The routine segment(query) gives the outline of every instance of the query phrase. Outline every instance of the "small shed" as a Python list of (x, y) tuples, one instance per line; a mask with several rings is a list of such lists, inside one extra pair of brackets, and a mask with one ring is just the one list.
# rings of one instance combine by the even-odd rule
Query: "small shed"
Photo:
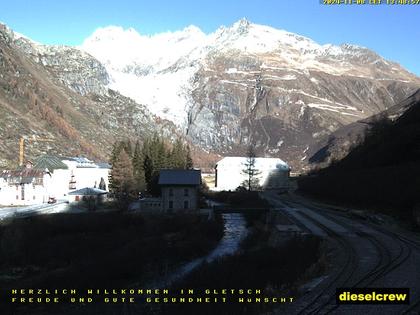
[(69, 193), (69, 202), (77, 203), (84, 202), (86, 206), (87, 206), (89, 210), (94, 210), (101, 201), (101, 196), (107, 195), (107, 191), (96, 188), (88, 187), (86, 187), (81, 189), (73, 191)]
[(161, 170), (159, 176), (159, 184), (161, 188), (162, 207), (163, 211), (167, 212), (197, 210), (198, 208), (198, 194), (201, 181), (201, 170), (172, 170)]

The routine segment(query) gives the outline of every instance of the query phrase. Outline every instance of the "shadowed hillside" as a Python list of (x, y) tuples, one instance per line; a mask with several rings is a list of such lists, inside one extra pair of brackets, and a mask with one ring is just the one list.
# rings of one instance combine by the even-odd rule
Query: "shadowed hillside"
[(348, 155), (338, 162), (334, 162), (329, 166), (299, 180), (299, 189), (303, 192), (322, 198), (360, 206), (372, 207), (391, 212), (403, 217), (410, 217), (414, 208), (420, 201), (420, 99), (411, 97), (413, 101), (399, 118), (393, 121), (386, 116), (377, 118), (371, 125), (361, 143), (350, 151)]

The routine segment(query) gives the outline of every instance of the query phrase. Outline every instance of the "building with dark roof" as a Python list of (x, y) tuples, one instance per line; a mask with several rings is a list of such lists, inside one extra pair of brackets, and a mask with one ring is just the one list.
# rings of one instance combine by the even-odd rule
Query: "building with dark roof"
[(159, 174), (159, 179), (158, 183), (161, 187), (162, 209), (166, 212), (198, 210), (198, 194), (201, 181), (201, 170), (167, 170), (161, 170)]

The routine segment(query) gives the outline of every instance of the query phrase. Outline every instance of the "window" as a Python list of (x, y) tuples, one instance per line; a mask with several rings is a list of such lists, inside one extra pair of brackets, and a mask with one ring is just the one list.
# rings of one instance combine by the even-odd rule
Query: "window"
[(189, 203), (186, 199), (184, 202), (184, 209), (189, 209)]
[(169, 196), (173, 196), (173, 190), (171, 187), (169, 190)]
[(189, 189), (187, 188), (185, 189), (184, 190), (184, 196), (189, 196)]
[(173, 200), (169, 201), (169, 207), (168, 205), (169, 209), (173, 209), (173, 201), (171, 201)]

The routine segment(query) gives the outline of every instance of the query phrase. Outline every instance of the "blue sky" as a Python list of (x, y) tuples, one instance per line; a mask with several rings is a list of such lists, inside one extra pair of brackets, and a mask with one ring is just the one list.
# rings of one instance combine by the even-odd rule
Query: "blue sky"
[(261, 1), (235, 0), (190, 1), (128, 0), (111, 1), (105, 0), (75, 0), (69, 1), (53, 0), (14, 0), (1, 3), (0, 20), (16, 31), (44, 44), (57, 44), (78, 45), (97, 28), (110, 25), (118, 25), (126, 28), (132, 27), (142, 34), (152, 34), (164, 31), (181, 29), (192, 24), (198, 26), (206, 33), (214, 31), (221, 25), (229, 26), (239, 19), (245, 17), (255, 23), (268, 25), (309, 37), (321, 44), (331, 43), (335, 44), (348, 43), (357, 44), (371, 48), (386, 58), (400, 63), (410, 71), (420, 76), (420, 29), (418, 25), (420, 18), (420, 5), (329, 5), (322, 5), (319, 0), (265, 0)]

